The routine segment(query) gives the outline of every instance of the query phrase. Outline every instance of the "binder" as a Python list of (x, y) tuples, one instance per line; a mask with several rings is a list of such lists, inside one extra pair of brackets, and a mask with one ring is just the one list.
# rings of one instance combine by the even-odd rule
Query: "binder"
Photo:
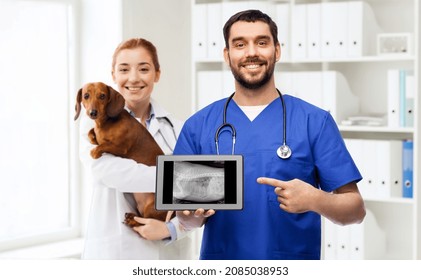
[[(229, 2), (224, 1), (224, 2), (218, 4), (222, 5), (222, 16), (221, 20), (222, 20), (221, 24), (223, 28), (223, 26), (230, 17), (237, 13), (241, 11), (246, 10), (249, 8), (249, 4), (247, 1), (243, 1)], [(218, 30), (222, 35), (222, 28)]]
[(335, 12), (333, 3), (326, 2), (322, 2), (321, 5), (321, 44), (322, 42), (321, 49), (321, 58), (332, 58), (334, 55), (334, 51), (333, 49), (334, 45), (333, 43), (334, 39), (334, 29), (336, 25), (334, 21), (334, 14)]
[(338, 58), (343, 58), (347, 57), (347, 48), (348, 42), (347, 38), (348, 32), (348, 23), (347, 19), (348, 9), (348, 2), (332, 2), (327, 5), (332, 5), (332, 9), (333, 13), (332, 15), (332, 20), (334, 24), (332, 27), (332, 39), (333, 57)]
[(380, 199), (396, 197), (402, 197), (402, 145), (401, 141), (393, 140), (373, 140), (376, 153), (375, 156), (376, 175), (375, 182), (376, 192), (375, 196)]
[(337, 250), (336, 248), (337, 255), (336, 259), (342, 260), (346, 260), (349, 259), (350, 255), (350, 238), (351, 240), (349, 227), (340, 225), (335, 225), (336, 227), (336, 232), (337, 236), (336, 243)]
[(273, 20), (275, 20), (276, 16), (276, 13), (275, 4), (271, 2), (267, 1), (263, 1), (259, 0), (252, 1), (248, 0), (250, 1), (244, 1), (248, 4), (247, 9), (255, 9), (260, 10), (265, 13), (269, 15), (272, 19)]
[(292, 9), (292, 24), (291, 43), (292, 41), (291, 48), (291, 55), (294, 60), (302, 60), (307, 58), (306, 50), (307, 48), (307, 6), (308, 5), (302, 4), (298, 5), (294, 5)]
[(193, 51), (195, 60), (201, 60), (206, 59), (208, 55), (207, 52), (207, 4), (195, 4), (193, 8), (194, 9), (193, 16), (193, 21), (194, 23), (192, 28), (193, 30)]
[(376, 167), (377, 165), (376, 140), (362, 140), (362, 154), (364, 158), (364, 164), (363, 166), (364, 170), (363, 170), (365, 181), (365, 187), (362, 191), (362, 196), (367, 199), (376, 198), (376, 186), (380, 183), (376, 180), (378, 179)]
[(405, 107), (405, 117), (404, 115), (405, 121), (405, 126), (408, 127), (413, 127), (414, 125), (414, 107), (415, 87), (415, 81), (414, 76), (412, 72), (407, 72), (406, 76), (405, 85), (406, 94)]
[(291, 43), (290, 38), (290, 15), (289, 4), (283, 3), (279, 3), (281, 4), (276, 4), (276, 16), (275, 20), (277, 24), (278, 28), (278, 38), (281, 48), (281, 61), (288, 61), (291, 59), (290, 48)]
[(321, 3), (312, 3), (307, 5), (307, 45), (307, 57), (310, 59), (320, 59), (321, 55)]
[(322, 217), (323, 225), (323, 259), (328, 260), (338, 259), (347, 260), (381, 259), (384, 259), (386, 251), (386, 234), (380, 227), (373, 212), (366, 208), (366, 216), (364, 220), (361, 224), (354, 224), (345, 226), (337, 225), (326, 218)]
[(403, 153), (402, 158), (402, 173), (403, 178), (402, 191), (402, 196), (405, 198), (413, 198), (413, 141), (411, 140), (406, 140), (402, 142)]
[(208, 3), (207, 6), (207, 39), (208, 58), (213, 60), (222, 61), (223, 59), (223, 50), (224, 46), (223, 41), (224, 43), (222, 28), (223, 30), (222, 17), (222, 5), (219, 3)]
[(323, 218), (323, 245), (324, 253), (323, 251), (324, 259), (329, 260), (333, 260), (337, 258), (337, 234), (336, 229), (337, 225), (336, 225), (328, 219), (327, 218)]
[(399, 70), (399, 123), (400, 127), (405, 127), (406, 125), (406, 71), (404, 70)]
[(370, 5), (364, 1), (349, 1), (348, 6), (347, 19), (348, 25), (347, 33), (348, 49), (347, 53), (349, 57), (360, 57), (366, 55), (372, 55), (376, 53), (376, 36), (380, 31), (380, 29), (372, 9)]
[(386, 235), (384, 231), (380, 228), (378, 224), (375, 216), (372, 211), (366, 208), (366, 216), (364, 220), (361, 224), (353, 224), (348, 226), (350, 233), (349, 256), (349, 260), (357, 260), (384, 259), (386, 251)]
[(387, 114), (388, 122), (388, 126), (394, 128), (399, 127), (400, 123), (400, 98), (399, 75), (399, 69), (389, 69), (387, 72), (387, 104), (388, 110)]

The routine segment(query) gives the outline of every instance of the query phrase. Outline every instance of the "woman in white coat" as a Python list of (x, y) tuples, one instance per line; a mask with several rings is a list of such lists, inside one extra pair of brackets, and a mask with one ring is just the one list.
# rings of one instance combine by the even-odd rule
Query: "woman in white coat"
[[(96, 160), (90, 157), (89, 151), (93, 146), (88, 142), (87, 133), (94, 123), (83, 115), (81, 127), (82, 136), (80, 156), (85, 165), (90, 169), (93, 182), (93, 190), (91, 206), (85, 239), (85, 246), (82, 259), (192, 259), (192, 241), (188, 233), (180, 229), (177, 217), (167, 223), (152, 219), (136, 218), (145, 225), (133, 229), (122, 223), (126, 212), (135, 212), (136, 207), (132, 194), (134, 192), (155, 192), (156, 167), (151, 167), (126, 159), (107, 154)], [(151, 97), (154, 84), (159, 81), (160, 71), (156, 48), (147, 40), (139, 38), (127, 40), (118, 46), (113, 56), (112, 69), (112, 77), (117, 86), (119, 91), (126, 100), (126, 109), (146, 127), (160, 146), (165, 154), (171, 154), (182, 126), (181, 122), (173, 118), (155, 101)]]

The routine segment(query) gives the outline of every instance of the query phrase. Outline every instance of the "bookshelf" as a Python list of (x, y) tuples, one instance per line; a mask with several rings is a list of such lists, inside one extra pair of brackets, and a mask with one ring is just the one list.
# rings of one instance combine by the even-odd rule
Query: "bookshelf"
[[(314, 74), (332, 72), (338, 73), (343, 76), (350, 91), (358, 100), (358, 115), (388, 115), (388, 69), (408, 69), (413, 75), (414, 106), (413, 110), (414, 122), (411, 127), (391, 127), (387, 124), (380, 126), (358, 126), (342, 125), (341, 120), (337, 120), (341, 132), (345, 140), (350, 139), (384, 141), (401, 141), (409, 139), (413, 141), (413, 198), (395, 197), (378, 198), (372, 197), (365, 199), (366, 207), (371, 216), (365, 222), (365, 230), (374, 228), (385, 240), (382, 248), (370, 248), (370, 242), (366, 242), (368, 247), (356, 258), (399, 259), (421, 259), (421, 235), (419, 182), (421, 158), (419, 149), (420, 145), (420, 126), (418, 109), (421, 102), (419, 96), (420, 61), (419, 40), (421, 7), (417, 0), (375, 0), (353, 1), (317, 1), (285, 0), (239, 1), (191, 0), (192, 37), (191, 88), (191, 111), (195, 112), (205, 104), (228, 95), (233, 91), (233, 81), (223, 59), (222, 51), (223, 47), (222, 27), (227, 17), (240, 10), (251, 8), (261, 9), (276, 19), (279, 29), (279, 40), (283, 43), (281, 60), (276, 67), (276, 75), (310, 73)], [(302, 8), (307, 5), (323, 10), (322, 6), (331, 4), (344, 7), (351, 2), (357, 2), (364, 7), (361, 20), (354, 24), (363, 24), (364, 29), (372, 32), (362, 36), (363, 50), (351, 53), (340, 50), (329, 56), (327, 51), (320, 51), (318, 55), (309, 55), (310, 51), (294, 50), (294, 42), (300, 41), (296, 34), (302, 34), (297, 31), (295, 16), (303, 16)], [(409, 52), (377, 55), (377, 37), (379, 33), (396, 34), (411, 34), (411, 38)], [(203, 85), (204, 81), (213, 82), (212, 93), (206, 92), (207, 85)], [(348, 255), (336, 254), (332, 258), (353, 258)], [(277, 78), (277, 87), (289, 78)], [(310, 20), (310, 12), (304, 14), (304, 21)], [(325, 254), (328, 249), (325, 239), (323, 243)], [(376, 238), (371, 234), (362, 238)], [(318, 44), (324, 43), (322, 35)], [(319, 27), (321, 31), (324, 26), (322, 22)], [(279, 18), (281, 14), (289, 19)], [(366, 170), (361, 170), (363, 177)], [(341, 19), (334, 18), (335, 23)], [(309, 42), (311, 38), (302, 39)], [(379, 252), (369, 252), (376, 249)], [(287, 33), (286, 37), (281, 32)]]

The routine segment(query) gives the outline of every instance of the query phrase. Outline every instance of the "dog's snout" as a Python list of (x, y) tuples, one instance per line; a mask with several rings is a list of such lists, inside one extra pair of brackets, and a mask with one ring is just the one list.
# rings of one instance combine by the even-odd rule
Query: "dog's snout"
[(98, 114), (98, 111), (96, 110), (91, 110), (89, 115), (90, 115), (91, 118), (96, 118)]

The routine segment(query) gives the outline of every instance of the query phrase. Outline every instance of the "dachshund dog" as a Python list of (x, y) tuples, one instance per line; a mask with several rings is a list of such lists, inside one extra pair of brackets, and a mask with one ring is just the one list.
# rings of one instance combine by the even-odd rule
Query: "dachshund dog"
[[(81, 111), (81, 104), (82, 102), (88, 116), (95, 121), (95, 126), (89, 131), (88, 136), (91, 143), (97, 146), (91, 150), (90, 154), (94, 159), (98, 159), (104, 153), (109, 153), (120, 157), (132, 159), (139, 163), (155, 167), (157, 155), (163, 155), (163, 152), (147, 129), (124, 109), (125, 101), (121, 94), (108, 85), (100, 82), (88, 83), (78, 90), (75, 109), (76, 113), (74, 119), (77, 120)], [(155, 198), (154, 193), (134, 193), (134, 196), (140, 216), (147, 218), (154, 218), (164, 221), (168, 221), (174, 214), (173, 212), (159, 211), (155, 210)], [(135, 213), (126, 213), (124, 223), (131, 227), (141, 225), (134, 220)]]

